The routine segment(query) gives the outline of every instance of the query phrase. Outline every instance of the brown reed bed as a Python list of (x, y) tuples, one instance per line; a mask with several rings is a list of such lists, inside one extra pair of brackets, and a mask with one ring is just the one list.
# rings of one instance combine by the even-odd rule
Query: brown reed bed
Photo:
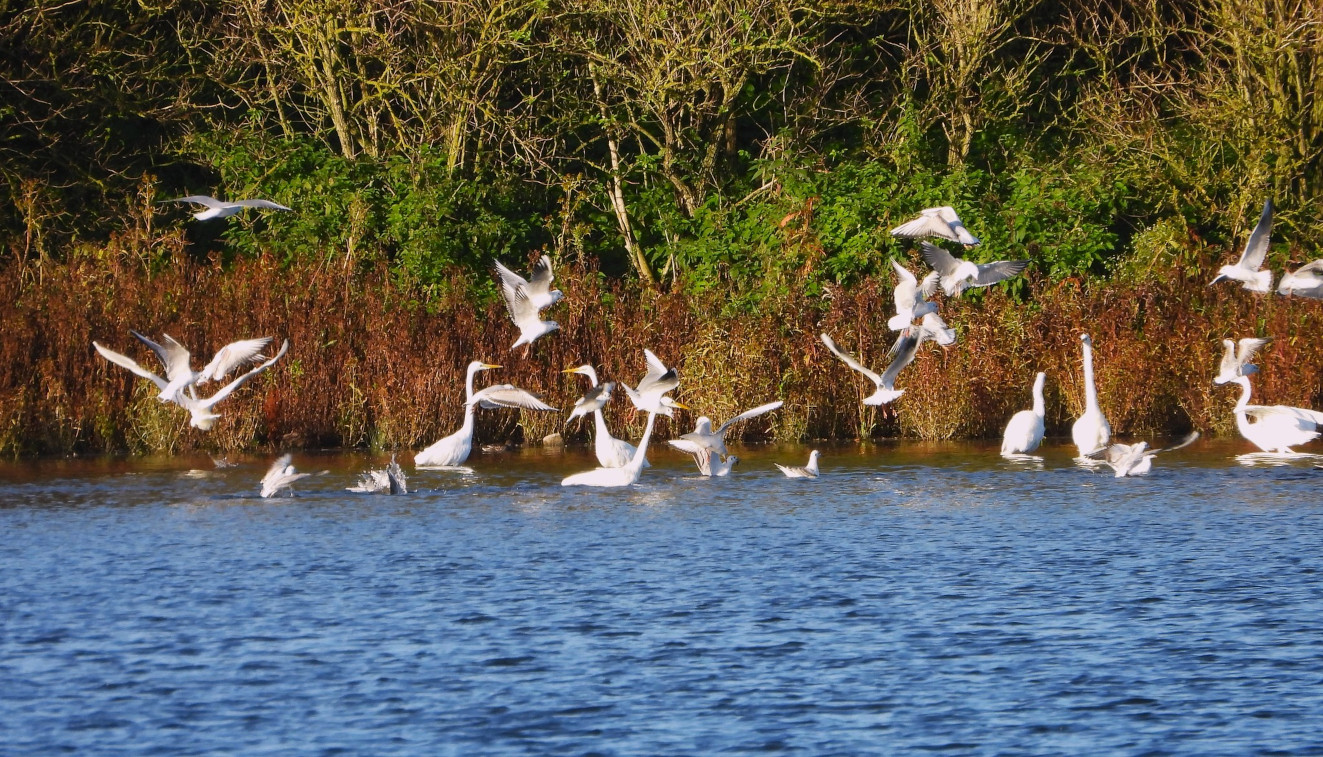
[[(248, 259), (225, 267), (181, 259), (155, 270), (130, 256), (111, 256), (46, 267), (38, 278), (14, 263), (0, 272), (0, 453), (13, 455), (358, 446), (405, 451), (419, 448), (458, 428), (465, 369), (472, 358), (503, 364), (478, 382), (513, 382), (566, 409), (583, 390), (583, 379), (560, 371), (586, 362), (595, 365), (604, 379), (634, 383), (644, 371), (642, 349), (648, 347), (681, 372), (680, 399), (696, 409), (658, 427), (662, 437), (690, 429), (697, 413), (721, 419), (779, 397), (786, 408), (746, 424), (745, 440), (892, 437), (942, 439), (998, 436), (1010, 414), (1027, 406), (1033, 374), (1047, 371), (1048, 433), (1064, 434), (1082, 405), (1079, 334), (1085, 328), (1094, 338), (1101, 401), (1117, 434), (1173, 433), (1192, 427), (1215, 433), (1235, 432), (1230, 413), (1237, 389), (1211, 385), (1223, 338), (1273, 336), (1255, 384), (1256, 401), (1323, 407), (1323, 302), (1252, 295), (1231, 285), (1206, 287), (1210, 260), (1176, 261), (1156, 271), (1104, 281), (1052, 282), (1031, 276), (1023, 303), (994, 290), (942, 305), (942, 313), (960, 334), (954, 347), (926, 346), (898, 383), (907, 393), (881, 410), (859, 404), (874, 388), (829, 354), (816, 335), (824, 331), (880, 371), (893, 335), (885, 330), (893, 281), (875, 279), (850, 288), (831, 287), (818, 299), (789, 295), (752, 313), (727, 314), (724, 298), (644, 291), (586, 268), (564, 270), (558, 281), (567, 298), (550, 313), (563, 329), (537, 342), (529, 352), (508, 350), (516, 335), (499, 301), (476, 303), (464, 297), (469, 283), (460, 272), (447, 285), (423, 288), (396, 280), (385, 267), (354, 272), (335, 266), (281, 266), (271, 259)], [(151, 334), (168, 333), (194, 348), (198, 359), (233, 338), (265, 334), (292, 340), (286, 359), (221, 405), (222, 419), (210, 434), (188, 428), (185, 413), (156, 401), (154, 388), (95, 356), (93, 339), (153, 365), (154, 361), (128, 334), (130, 327)], [(587, 439), (588, 424), (563, 427), (564, 415), (504, 412), (479, 413), (480, 441), (536, 440), (559, 430), (571, 439)], [(644, 419), (619, 400), (607, 407), (608, 422), (624, 437), (640, 435)]]

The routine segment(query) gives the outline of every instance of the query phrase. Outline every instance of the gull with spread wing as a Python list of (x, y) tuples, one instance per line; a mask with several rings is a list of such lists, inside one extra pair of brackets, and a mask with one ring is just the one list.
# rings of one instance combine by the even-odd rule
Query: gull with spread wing
[(385, 469), (374, 469), (360, 475), (359, 483), (352, 487), (347, 487), (348, 491), (363, 493), (377, 493), (393, 495), (402, 495), (408, 493), (406, 476), (393, 455), (391, 460)]
[(291, 208), (263, 199), (253, 199), (233, 201), (223, 201), (206, 195), (192, 195), (161, 201), (163, 203), (190, 203), (204, 206), (204, 210), (193, 213), (195, 220), (206, 220), (231, 217), (248, 208), (270, 209), (290, 212)]
[(301, 479), (314, 475), (310, 473), (301, 473), (297, 472), (291, 462), (291, 454), (285, 454), (278, 458), (272, 465), (262, 479), (260, 495), (263, 499), (275, 496), (282, 490), (287, 490), (290, 497), (294, 495), (293, 484)]
[(888, 322), (889, 330), (898, 331), (909, 326), (914, 320), (937, 312), (937, 305), (928, 299), (937, 291), (940, 274), (936, 271), (931, 272), (920, 283), (916, 276), (893, 259), (892, 264), (899, 280), (893, 291), (894, 306), (896, 314)]
[(551, 256), (543, 256), (536, 263), (531, 281), (522, 278), (498, 262), (494, 262), (494, 267), (501, 280), (501, 292), (511, 319), (520, 330), (520, 336), (512, 346), (512, 350), (522, 345), (529, 345), (538, 338), (560, 328), (558, 322), (541, 320), (540, 311), (558, 302), (562, 297), (562, 291), (550, 289), (553, 280)]
[[(603, 416), (602, 409), (611, 398), (615, 386), (614, 382), (598, 383), (598, 377), (594, 367), (586, 364), (570, 369), (566, 369), (563, 373), (573, 373), (585, 376), (591, 381), (591, 387), (587, 393), (577, 401), (566, 423), (592, 412), (594, 418), (595, 430), (594, 449), (599, 465), (606, 468), (621, 467), (627, 464), (632, 458), (636, 448), (623, 439), (614, 438), (610, 433)], [(642, 466), (649, 467), (646, 457)]]
[(1214, 383), (1219, 385), (1236, 381), (1239, 377), (1251, 375), (1258, 372), (1258, 367), (1250, 363), (1257, 352), (1271, 342), (1271, 338), (1241, 338), (1238, 343), (1228, 339), (1222, 340), (1224, 351), (1217, 375), (1214, 379)]
[(1172, 447), (1157, 449), (1149, 449), (1147, 442), (1128, 444), (1114, 443), (1103, 449), (1093, 452), (1090, 457), (1102, 458), (1113, 470), (1115, 477), (1138, 476), (1149, 474), (1152, 460), (1157, 454), (1177, 450), (1190, 445), (1200, 437), (1200, 432), (1194, 431)]
[(979, 264), (955, 257), (945, 249), (924, 241), (921, 245), (921, 256), (940, 276), (940, 283), (946, 296), (956, 296), (968, 288), (985, 287), (1009, 279), (1023, 272), (1029, 263), (1029, 260), (1007, 261), (996, 261), (991, 263)]
[(159, 344), (138, 332), (131, 330), (131, 334), (155, 353), (165, 369), (168, 382), (157, 397), (163, 402), (175, 401), (185, 388), (194, 385), (201, 385), (213, 380), (219, 380), (243, 365), (267, 360), (260, 352), (273, 340), (269, 337), (232, 342), (221, 349), (201, 371), (193, 372), (191, 365), (191, 354), (182, 344), (168, 335), (163, 335), (163, 344)]
[(1222, 265), (1217, 276), (1210, 282), (1210, 286), (1225, 278), (1241, 282), (1244, 288), (1257, 293), (1268, 293), (1272, 291), (1272, 271), (1265, 269), (1261, 270), (1269, 247), (1273, 216), (1273, 206), (1270, 198), (1265, 203), (1259, 220), (1249, 237), (1239, 260), (1234, 265)]
[(1318, 259), (1304, 265), (1295, 271), (1284, 274), (1278, 286), (1278, 293), (1284, 295), (1296, 295), (1313, 299), (1323, 299), (1323, 259)]
[(675, 370), (667, 367), (654, 353), (645, 348), (645, 356), (648, 368), (647, 374), (638, 382), (637, 387), (633, 388), (623, 382), (620, 383), (633, 404), (639, 411), (656, 413), (673, 418), (673, 408), (688, 409), (684, 404), (675, 401), (665, 395), (679, 386), (678, 375)]
[(694, 430), (668, 442), (674, 448), (689, 453), (695, 457), (696, 462), (701, 470), (708, 451), (714, 452), (723, 458), (729, 455), (724, 439), (727, 431), (737, 423), (757, 417), (782, 407), (784, 401), (774, 401), (741, 413), (732, 418), (714, 430), (711, 419), (706, 416), (699, 416)]
[(1242, 387), (1242, 392), (1233, 410), (1238, 429), (1243, 437), (1267, 453), (1290, 455), (1295, 453), (1290, 448), (1312, 441), (1319, 436), (1319, 426), (1323, 424), (1323, 413), (1309, 409), (1283, 405), (1265, 406), (1248, 404), (1252, 393), (1250, 376), (1258, 372), (1257, 366), (1249, 364), (1255, 353), (1271, 340), (1247, 338), (1235, 343), (1228, 339), (1223, 341), (1224, 353), (1214, 384), (1236, 383)]
[(966, 248), (980, 244), (980, 240), (973, 236), (965, 227), (953, 208), (949, 206), (924, 209), (920, 216), (889, 231), (892, 236), (911, 238), (936, 237), (962, 243)]

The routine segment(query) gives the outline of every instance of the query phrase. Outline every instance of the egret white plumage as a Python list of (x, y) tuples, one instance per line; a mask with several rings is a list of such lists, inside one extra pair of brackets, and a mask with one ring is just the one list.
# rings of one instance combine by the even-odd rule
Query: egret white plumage
[(820, 476), (819, 464), (820, 452), (817, 450), (812, 450), (809, 457), (808, 463), (804, 467), (791, 466), (787, 466), (776, 463), (776, 467), (781, 470), (786, 477), (791, 478), (816, 478)]
[(1045, 413), (1044, 390), (1046, 374), (1040, 371), (1036, 376), (1032, 391), (1033, 405), (1031, 410), (1022, 410), (1013, 415), (1004, 432), (1001, 453), (1004, 456), (1029, 454), (1037, 450), (1043, 438), (1045, 430)]
[(162, 402), (175, 401), (185, 387), (204, 384), (224, 377), (244, 364), (265, 361), (266, 357), (259, 353), (273, 340), (269, 337), (236, 341), (224, 346), (201, 371), (193, 372), (191, 364), (191, 354), (182, 344), (168, 335), (163, 335), (164, 345), (159, 344), (138, 332), (130, 330), (131, 334), (155, 353), (165, 368), (167, 383), (158, 396)]
[[(621, 467), (627, 464), (636, 450), (634, 446), (622, 439), (614, 438), (610, 433), (603, 416), (602, 409), (611, 398), (615, 382), (598, 383), (598, 375), (593, 367), (587, 364), (566, 370), (565, 373), (572, 373), (587, 376), (591, 383), (591, 389), (577, 401), (570, 415), (570, 420), (593, 412), (595, 429), (594, 450), (600, 466), (606, 468)], [(645, 458), (642, 466), (646, 467), (650, 465)]]
[(1323, 413), (1305, 408), (1278, 405), (1270, 406), (1248, 405), (1252, 390), (1249, 375), (1241, 375), (1226, 383), (1239, 383), (1242, 388), (1242, 393), (1233, 410), (1238, 428), (1244, 438), (1266, 452), (1278, 454), (1294, 454), (1292, 447), (1311, 442), (1319, 436), (1319, 426), (1323, 424)]
[(474, 376), (479, 372), (501, 367), (474, 360), (468, 366), (466, 372), (466, 394), (463, 424), (457, 432), (438, 441), (416, 454), (414, 462), (415, 466), (430, 467), (457, 467), (468, 459), (472, 449), (474, 416), (475, 409), (480, 406), (486, 409), (501, 407), (514, 407), (544, 411), (555, 410), (532, 395), (508, 384), (494, 385), (476, 393), (473, 389)]
[(967, 247), (978, 245), (980, 241), (967, 230), (953, 208), (949, 206), (942, 206), (923, 210), (920, 216), (890, 230), (892, 236), (912, 238), (929, 237), (937, 237), (962, 243)]
[(634, 484), (639, 480), (648, 445), (653, 432), (657, 413), (649, 412), (643, 436), (633, 456), (626, 465), (619, 467), (600, 467), (594, 470), (572, 475), (562, 480), (562, 486), (624, 487)]
[(1200, 432), (1194, 431), (1175, 445), (1161, 449), (1149, 449), (1147, 442), (1128, 444), (1115, 443), (1095, 452), (1090, 456), (1102, 458), (1114, 471), (1114, 477), (1139, 476), (1148, 474), (1151, 470), (1152, 459), (1158, 454), (1178, 450), (1191, 444), (1200, 437)]
[(898, 281), (893, 291), (894, 306), (896, 314), (888, 322), (889, 330), (898, 331), (909, 326), (917, 318), (921, 318), (928, 314), (937, 312), (937, 305), (928, 299), (937, 291), (940, 274), (934, 270), (923, 279), (921, 284), (915, 275), (893, 260), (892, 264), (898, 276)]
[(921, 254), (924, 259), (940, 276), (940, 285), (947, 296), (955, 296), (967, 289), (977, 287), (985, 287), (1011, 278), (1021, 273), (1029, 265), (1029, 260), (1008, 261), (1004, 260), (983, 264), (976, 264), (970, 261), (954, 257), (949, 251), (927, 242), (921, 244)]
[(291, 463), (291, 454), (284, 454), (275, 461), (261, 480), (260, 497), (265, 498), (276, 496), (281, 490), (287, 490), (290, 496), (294, 495), (293, 484), (302, 479), (314, 475), (310, 473), (299, 473)]
[(232, 201), (222, 201), (210, 196), (200, 195), (192, 195), (161, 201), (163, 203), (190, 203), (204, 206), (205, 210), (193, 213), (195, 220), (206, 220), (231, 217), (248, 208), (270, 209), (290, 212), (291, 208), (263, 199), (251, 199)]
[(1091, 339), (1088, 334), (1081, 334), (1083, 354), (1083, 367), (1086, 402), (1085, 413), (1072, 425), (1072, 438), (1077, 447), (1082, 458), (1086, 458), (1091, 454), (1107, 446), (1110, 439), (1110, 426), (1099, 405), (1095, 382)]
[(1323, 299), (1323, 259), (1318, 259), (1304, 265), (1295, 271), (1283, 275), (1277, 290), (1281, 295), (1296, 295), (1313, 299)]
[(1269, 245), (1272, 225), (1273, 206), (1270, 198), (1265, 203), (1259, 221), (1249, 237), (1239, 260), (1235, 264), (1221, 266), (1217, 277), (1210, 282), (1210, 286), (1225, 278), (1241, 282), (1245, 289), (1258, 293), (1268, 293), (1272, 291), (1272, 272), (1262, 268)]
[[(204, 431), (209, 430), (221, 416), (213, 412), (213, 408), (245, 383), (274, 365), (287, 351), (289, 343), (286, 339), (277, 354), (268, 360), (235, 379), (210, 397), (198, 398), (192, 385), (188, 385), (185, 391), (176, 392), (171, 400), (190, 412), (190, 425)], [(164, 393), (169, 385), (165, 379), (141, 367), (137, 362), (126, 356), (108, 349), (94, 341), (93, 347), (107, 360), (153, 382)]]

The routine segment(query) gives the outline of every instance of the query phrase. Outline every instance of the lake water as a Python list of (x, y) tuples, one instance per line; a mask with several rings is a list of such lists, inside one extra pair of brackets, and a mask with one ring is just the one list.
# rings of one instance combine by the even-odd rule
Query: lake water
[(805, 464), (806, 448), (738, 449), (743, 459), (730, 479), (700, 479), (686, 457), (659, 450), (639, 485), (627, 490), (561, 489), (561, 476), (594, 467), (585, 449), (473, 456), (474, 476), (412, 471), (406, 498), (343, 492), (378, 457), (296, 456), (298, 468), (330, 472), (304, 482), (294, 499), (255, 498), (267, 459), (213, 471), (208, 459), (47, 461), (0, 465), (0, 754), (696, 754), (784, 752), (807, 754), (1323, 754), (1323, 472), (1306, 459), (1285, 467), (1241, 465), (1239, 442), (1205, 441), (1165, 457), (1147, 478), (1120, 479), (1074, 466), (1058, 442), (1040, 465), (1003, 463), (993, 445), (914, 445), (824, 448), (821, 480), (787, 481), (770, 463)]

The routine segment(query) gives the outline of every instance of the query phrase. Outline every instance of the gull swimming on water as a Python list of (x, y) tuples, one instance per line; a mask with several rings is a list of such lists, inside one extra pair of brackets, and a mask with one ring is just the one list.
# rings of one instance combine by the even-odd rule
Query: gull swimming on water
[(562, 291), (550, 289), (553, 278), (551, 257), (543, 255), (536, 263), (531, 281), (522, 278), (498, 262), (494, 262), (494, 267), (501, 279), (501, 291), (511, 319), (520, 330), (520, 336), (512, 346), (512, 350), (522, 345), (529, 345), (538, 338), (559, 329), (559, 324), (554, 321), (542, 321), (539, 312), (562, 299)]
[(943, 290), (947, 296), (955, 296), (967, 289), (977, 287), (985, 287), (1011, 278), (1021, 273), (1029, 265), (1029, 260), (1007, 261), (999, 261), (983, 264), (976, 264), (970, 261), (954, 257), (949, 251), (924, 241), (921, 245), (921, 254), (924, 259), (940, 276), (940, 282)]
[(980, 241), (967, 230), (953, 208), (949, 206), (924, 209), (919, 217), (890, 230), (891, 236), (914, 238), (933, 236), (961, 243), (967, 247), (978, 245)]
[(923, 280), (921, 284), (915, 275), (893, 259), (892, 264), (898, 276), (898, 281), (893, 291), (894, 306), (896, 313), (888, 322), (888, 327), (894, 331), (899, 331), (909, 326), (917, 318), (921, 318), (928, 314), (937, 312), (937, 305), (928, 299), (937, 291), (940, 274), (936, 271), (929, 273)]
[(1304, 265), (1295, 271), (1283, 275), (1278, 287), (1278, 293), (1284, 295), (1295, 295), (1315, 299), (1323, 299), (1323, 259), (1318, 259)]
[(1022, 410), (1013, 415), (1004, 432), (1001, 454), (1005, 456), (1023, 455), (1031, 453), (1037, 450), (1043, 438), (1045, 429), (1045, 413), (1044, 390), (1046, 374), (1040, 371), (1036, 376), (1032, 391), (1033, 405), (1032, 410)]
[(1272, 272), (1266, 269), (1261, 270), (1269, 246), (1272, 224), (1273, 206), (1270, 198), (1265, 202), (1260, 219), (1249, 237), (1239, 260), (1235, 264), (1221, 266), (1217, 277), (1210, 282), (1210, 286), (1225, 278), (1241, 282), (1246, 289), (1258, 293), (1268, 293), (1272, 291)]
[(1154, 456), (1160, 453), (1177, 450), (1190, 445), (1200, 437), (1199, 431), (1194, 431), (1172, 447), (1160, 449), (1148, 449), (1148, 443), (1124, 444), (1114, 443), (1102, 450), (1096, 451), (1092, 456), (1102, 458), (1114, 471), (1114, 477), (1138, 476), (1145, 475), (1151, 471), (1151, 463)]
[(265, 361), (266, 357), (259, 353), (273, 340), (267, 337), (233, 342), (222, 348), (199, 373), (192, 370), (190, 352), (180, 343), (168, 335), (163, 335), (164, 346), (155, 342), (137, 331), (130, 330), (131, 334), (155, 353), (164, 366), (168, 382), (157, 397), (163, 402), (176, 401), (185, 387), (204, 384), (210, 381), (221, 379), (244, 364)]
[[(280, 350), (275, 356), (240, 376), (208, 398), (198, 398), (192, 386), (188, 386), (186, 391), (177, 392), (171, 400), (191, 413), (190, 425), (205, 431), (210, 430), (220, 416), (212, 412), (212, 408), (248, 381), (272, 366), (286, 353), (290, 342), (285, 339)], [(164, 392), (169, 384), (166, 380), (143, 368), (135, 361), (126, 356), (108, 349), (93, 341), (94, 348), (107, 360), (151, 381)]]
[(233, 201), (223, 201), (206, 195), (192, 195), (161, 201), (163, 203), (173, 203), (184, 202), (202, 205), (207, 209), (193, 213), (195, 220), (206, 220), (232, 217), (247, 208), (255, 208), (291, 211), (291, 208), (263, 199), (253, 199)]
[(600, 467), (594, 470), (572, 475), (563, 479), (562, 486), (625, 487), (636, 483), (639, 479), (646, 455), (646, 450), (653, 432), (657, 413), (649, 411), (644, 433), (633, 456), (626, 465), (619, 467)]
[[(627, 464), (635, 452), (635, 447), (623, 439), (614, 438), (610, 433), (603, 416), (602, 409), (611, 398), (615, 383), (610, 381), (599, 385), (597, 373), (591, 365), (586, 364), (570, 369), (566, 369), (563, 373), (573, 373), (585, 376), (591, 381), (591, 389), (577, 401), (566, 423), (591, 412), (594, 417), (595, 430), (594, 449), (599, 465), (606, 468), (621, 467)], [(642, 466), (646, 467), (650, 465), (645, 458)]]
[(466, 372), (466, 389), (465, 412), (463, 424), (457, 432), (438, 441), (416, 454), (414, 462), (415, 466), (452, 468), (459, 466), (467, 460), (472, 448), (475, 409), (479, 407), (486, 409), (504, 407), (546, 411), (556, 410), (530, 393), (507, 384), (493, 385), (475, 393), (473, 387), (474, 376), (481, 371), (501, 367), (475, 360), (470, 363)]
[(1072, 438), (1077, 447), (1081, 458), (1088, 459), (1091, 454), (1106, 447), (1110, 439), (1110, 426), (1098, 403), (1093, 364), (1092, 342), (1088, 334), (1081, 334), (1084, 381), (1086, 397), (1086, 406), (1084, 414), (1073, 423), (1072, 430)]
[(812, 449), (807, 465), (802, 467), (790, 466), (775, 464), (783, 473), (787, 478), (816, 478), (820, 476), (819, 465), (820, 452)]
[(688, 409), (688, 407), (663, 395), (677, 388), (679, 383), (678, 376), (674, 369), (669, 368), (653, 353), (645, 347), (644, 351), (649, 372), (638, 382), (636, 389), (627, 384), (620, 382), (630, 400), (638, 410), (673, 417), (673, 408)]
[(284, 454), (275, 461), (261, 480), (261, 498), (269, 498), (275, 496), (282, 490), (287, 490), (290, 496), (294, 496), (293, 484), (298, 481), (314, 474), (297, 472), (291, 462), (291, 454)]
[(391, 460), (385, 469), (379, 470), (374, 469), (361, 474), (358, 485), (346, 488), (349, 491), (364, 493), (382, 493), (392, 495), (402, 495), (408, 493), (406, 476), (393, 455)]

